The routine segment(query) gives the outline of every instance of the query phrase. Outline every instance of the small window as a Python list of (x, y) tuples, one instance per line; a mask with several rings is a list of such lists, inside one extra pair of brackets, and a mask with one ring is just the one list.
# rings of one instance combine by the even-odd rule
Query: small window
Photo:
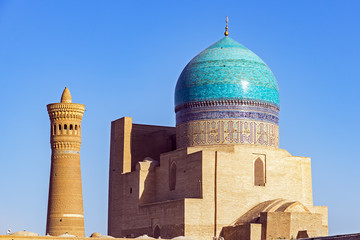
[(57, 127), (56, 129), (56, 124), (54, 124), (53, 127), (53, 132), (54, 136), (56, 133)]
[(132, 194), (132, 188), (130, 188), (130, 194)]
[(77, 128), (77, 125), (75, 125), (75, 130), (79, 130)]
[(176, 175), (177, 167), (175, 162), (174, 161), (171, 165), (169, 175), (169, 187), (170, 191), (175, 190), (176, 184)]
[(254, 163), (254, 185), (257, 186), (265, 186), (265, 169), (263, 160), (259, 158), (257, 158)]
[(67, 130), (67, 124), (64, 124), (64, 130)]
[(61, 128), (61, 124), (59, 124), (59, 129), (61, 132), (62, 126)]
[(70, 130), (73, 130), (73, 126), (74, 125), (70, 124)]

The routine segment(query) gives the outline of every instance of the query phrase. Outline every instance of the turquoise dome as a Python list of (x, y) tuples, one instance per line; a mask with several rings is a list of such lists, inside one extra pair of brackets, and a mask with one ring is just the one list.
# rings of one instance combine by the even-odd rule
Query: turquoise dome
[(238, 99), (243, 99), (263, 102), (273, 104), (279, 107), (279, 89), (275, 78), (269, 67), (254, 53), (239, 43), (229, 37), (225, 37), (220, 40), (203, 51), (191, 60), (183, 70), (177, 82), (175, 93), (175, 107), (190, 102), (205, 100)]

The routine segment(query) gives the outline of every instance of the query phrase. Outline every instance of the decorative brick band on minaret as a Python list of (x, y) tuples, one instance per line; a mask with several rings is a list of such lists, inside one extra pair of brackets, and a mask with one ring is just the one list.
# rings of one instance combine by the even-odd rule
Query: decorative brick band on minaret
[(82, 189), (80, 159), (81, 133), (81, 122), (85, 109), (85, 105), (73, 103), (71, 97), (69, 89), (65, 88), (62, 95), (60, 103), (47, 104), (47, 108), (51, 123), (51, 129), (50, 138), (52, 153), (48, 205), (46, 234), (54, 236), (62, 235), (66, 233), (80, 237), (85, 237), (84, 223)]

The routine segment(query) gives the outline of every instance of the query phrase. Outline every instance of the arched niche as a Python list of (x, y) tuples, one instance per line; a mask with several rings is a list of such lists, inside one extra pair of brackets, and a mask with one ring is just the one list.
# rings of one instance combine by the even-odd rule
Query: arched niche
[(153, 231), (153, 236), (154, 238), (158, 238), (161, 237), (161, 230), (159, 226), (160, 225), (156, 225)]
[(265, 186), (265, 163), (259, 156), (254, 162), (254, 185), (257, 186)]
[(172, 162), (170, 167), (169, 174), (169, 189), (170, 191), (175, 190), (176, 186), (176, 177), (177, 167), (175, 162)]

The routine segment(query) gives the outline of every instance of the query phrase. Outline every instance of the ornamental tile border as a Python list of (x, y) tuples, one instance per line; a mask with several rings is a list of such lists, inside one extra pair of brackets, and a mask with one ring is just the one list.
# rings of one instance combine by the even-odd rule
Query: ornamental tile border
[(258, 121), (250, 121), (227, 119), (223, 119), (221, 120), (197, 121), (181, 124), (176, 127), (177, 147), (185, 147), (220, 144), (248, 144), (269, 146), (279, 148), (279, 129), (278, 125), (270, 123), (266, 123)]

